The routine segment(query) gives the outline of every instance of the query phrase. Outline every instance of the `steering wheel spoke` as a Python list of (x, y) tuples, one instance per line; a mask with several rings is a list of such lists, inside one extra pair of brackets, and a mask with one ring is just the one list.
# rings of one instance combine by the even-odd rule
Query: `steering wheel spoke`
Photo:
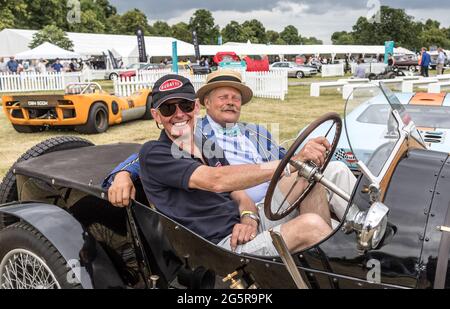
[[(271, 220), (276, 221), (282, 219), (288, 215), (299, 206), (316, 184), (314, 176), (318, 171), (323, 173), (336, 149), (342, 130), (342, 121), (340, 117), (337, 113), (328, 113), (310, 124), (299, 136), (290, 148), (278, 167), (272, 179), (267, 192), (264, 204), (265, 215)], [(322, 166), (318, 166), (311, 162), (305, 163), (295, 161), (293, 158), (300, 146), (304, 143), (314, 130), (328, 121), (332, 121), (331, 127), (329, 128), (325, 137), (327, 138), (332, 131), (333, 127), (336, 127), (335, 134), (331, 146), (331, 150), (326, 152), (326, 157)], [(296, 179), (288, 190), (280, 190), (282, 194), (287, 191), (287, 193), (281, 203), (282, 204), (272, 205), (274, 196), (275, 190), (281, 182), (286, 180), (284, 173), (288, 163), (295, 168), (297, 174)], [(296, 192), (299, 196), (293, 203), (289, 203), (288, 208), (284, 207), (291, 194)], [(309, 182), (304, 188), (298, 188), (302, 178)], [(297, 189), (304, 189), (301, 193), (295, 191)], [(272, 211), (272, 206), (276, 209), (276, 213)]]

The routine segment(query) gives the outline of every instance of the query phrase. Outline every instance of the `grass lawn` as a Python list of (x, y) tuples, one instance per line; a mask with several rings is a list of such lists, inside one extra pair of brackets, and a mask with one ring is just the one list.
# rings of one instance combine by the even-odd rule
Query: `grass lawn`
[[(310, 98), (308, 86), (291, 86), (286, 101), (255, 98), (248, 104), (243, 106), (241, 120), (245, 122), (259, 123), (263, 124), (276, 135), (279, 128), (279, 140), (285, 141), (296, 137), (300, 129), (319, 116), (329, 111), (336, 111), (342, 115), (344, 107), (344, 102), (339, 94), (334, 90), (324, 91), (320, 98)], [(77, 132), (69, 131), (57, 131), (53, 130), (32, 134), (19, 134), (13, 128), (3, 112), (0, 115), (0, 179), (4, 176), (7, 171), (20, 155), (36, 144), (46, 139), (57, 136), (65, 135), (80, 136)], [(153, 121), (134, 121), (129, 123), (113, 126), (104, 134), (82, 136), (96, 144), (104, 144), (122, 142), (130, 142), (143, 143), (151, 139), (156, 139), (160, 133)], [(112, 83), (107, 81), (100, 84), (108, 91), (112, 88)], [(304, 79), (301, 81), (311, 81), (311, 79)]]

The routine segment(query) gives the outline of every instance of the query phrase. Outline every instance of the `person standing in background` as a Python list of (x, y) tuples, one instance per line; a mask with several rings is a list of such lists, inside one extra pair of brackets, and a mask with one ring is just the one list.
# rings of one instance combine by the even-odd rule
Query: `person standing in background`
[(4, 73), (8, 72), (8, 70), (6, 62), (5, 63), (4, 58), (0, 58), (0, 73)]
[(17, 73), (19, 65), (17, 61), (16, 61), (14, 56), (13, 55), (7, 63), (7, 67), (9, 72), (12, 73)]
[(444, 53), (443, 49), (440, 46), (438, 49), (438, 54), (436, 70), (437, 70), (437, 75), (442, 75), (444, 70), (445, 60), (446, 62), (446, 56)]
[(421, 62), (420, 60), (421, 71), (421, 75), (425, 77), (429, 77), (429, 66), (431, 62), (431, 58), (427, 51), (425, 47), (422, 48)]
[(54, 71), (58, 73), (60, 73), (63, 68), (63, 65), (60, 63), (60, 59), (56, 59), (56, 62), (51, 66)]
[(47, 62), (46, 60), (42, 59), (40, 59), (38, 65), (37, 63), (36, 69), (37, 73), (43, 74), (47, 72), (46, 66)]

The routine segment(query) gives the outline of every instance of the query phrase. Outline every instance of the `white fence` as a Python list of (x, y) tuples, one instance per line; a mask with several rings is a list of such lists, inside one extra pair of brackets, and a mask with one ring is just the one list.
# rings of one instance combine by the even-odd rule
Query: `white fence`
[[(381, 63), (364, 63), (360, 64), (365, 70), (366, 73), (371, 73), (378, 74), (384, 72), (387, 66), (387, 64)], [(354, 74), (358, 65), (359, 64), (353, 63), (351, 65), (352, 74)]]
[(324, 65), (322, 65), (321, 70), (322, 77), (326, 77), (343, 76), (345, 75), (344, 68), (344, 64), (342, 63), (338, 64)]
[(69, 73), (53, 73), (55, 72), (41, 73), (28, 72), (18, 74), (0, 73), (0, 93), (17, 92), (53, 91), (64, 90), (66, 85), (69, 83), (86, 81), (90, 78), (84, 74), (79, 72)]
[[(278, 99), (284, 100), (286, 95), (288, 92), (288, 79), (287, 72), (279, 71), (273, 72), (245, 72), (242, 76), (244, 81), (253, 91), (255, 97)], [(142, 71), (138, 72), (137, 76), (132, 78), (120, 79), (114, 81), (114, 90), (116, 95), (121, 96), (129, 96), (140, 89), (145, 88), (152, 88), (156, 81), (163, 76), (172, 73), (170, 70), (153, 70), (149, 71)], [(187, 71), (180, 71), (179, 75), (186, 77), (191, 81), (196, 91), (206, 83), (207, 75), (192, 75)]]

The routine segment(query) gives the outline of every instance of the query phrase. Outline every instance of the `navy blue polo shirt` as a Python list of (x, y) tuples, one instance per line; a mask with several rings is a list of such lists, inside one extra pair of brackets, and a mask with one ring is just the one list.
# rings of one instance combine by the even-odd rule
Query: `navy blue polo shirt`
[[(224, 238), (231, 234), (235, 224), (240, 223), (239, 208), (236, 202), (232, 200), (230, 193), (216, 193), (207, 191), (190, 189), (189, 184), (190, 178), (196, 169), (204, 164), (200, 160), (185, 152), (181, 158), (175, 158), (172, 154), (172, 142), (163, 130), (158, 141), (150, 141), (143, 146), (140, 152), (140, 163), (141, 179), (147, 198), (162, 213), (201, 236), (214, 243), (218, 243)], [(206, 160), (209, 166), (218, 166), (219, 159), (212, 159)]]

